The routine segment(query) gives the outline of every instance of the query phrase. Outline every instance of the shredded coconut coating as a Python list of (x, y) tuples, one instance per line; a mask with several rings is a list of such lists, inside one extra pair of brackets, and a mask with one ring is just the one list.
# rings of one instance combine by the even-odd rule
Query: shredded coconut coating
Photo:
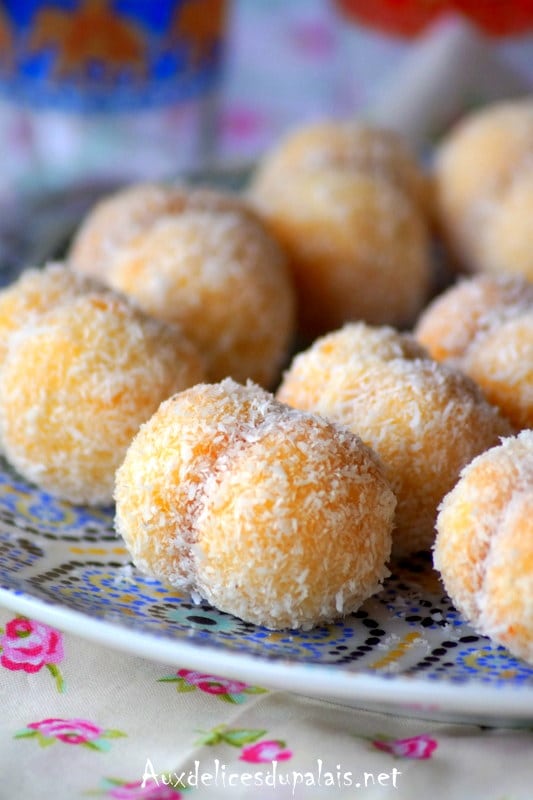
[(202, 365), (195, 350), (178, 330), (146, 317), (119, 298), (107, 293), (87, 293), (43, 314), (14, 334), (0, 376), (2, 391), (0, 395), (0, 431), (6, 457), (23, 476), (48, 492), (75, 503), (101, 504), (111, 502), (115, 472), (140, 424), (150, 417), (163, 399), (205, 378)]
[(182, 212), (185, 208), (212, 209), (243, 209), (243, 203), (236, 197), (201, 188), (191, 189), (179, 184), (149, 183), (136, 183), (105, 197), (95, 205), (82, 222), (73, 240), (68, 257), (68, 263), (72, 269), (105, 281), (110, 263), (119, 249), (140, 233), (148, 229), (159, 219), (165, 215)]
[(499, 407), (501, 411), (511, 422), (516, 430), (533, 427), (533, 304), (529, 310), (494, 327), (474, 341), (467, 352), (463, 365), (464, 371), (480, 386), (490, 402)]
[(512, 432), (509, 423), (485, 400), (477, 386), (459, 371), (424, 357), (424, 351), (406, 335), (397, 333), (397, 351), (390, 347), (376, 347), (375, 343), (381, 334), (370, 326), (348, 326), (317, 341), (306, 351), (297, 355), (285, 375), (277, 394), (278, 399), (294, 407), (322, 415), (349, 428), (378, 453), (384, 463), (387, 476), (398, 499), (393, 540), (393, 556), (402, 556), (432, 546), (438, 504), (455, 483), (462, 467), (476, 455), (496, 444), (501, 436)]
[(480, 262), (484, 271), (495, 274), (504, 273), (522, 276), (533, 284), (533, 227), (531, 223), (533, 207), (533, 144), (530, 164), (516, 175), (493, 215), (490, 224), (486, 229), (480, 243), (481, 249)]
[(414, 330), (414, 334), (418, 340), (429, 352), (432, 357), (439, 361), (450, 361), (460, 366), (467, 351), (477, 337), (506, 319), (517, 315), (528, 308), (533, 309), (533, 285), (524, 278), (510, 275), (485, 275), (479, 274), (467, 279), (462, 279), (433, 300), (420, 315)]
[(263, 217), (288, 254), (297, 292), (301, 330), (307, 335), (316, 335), (336, 328), (348, 321), (358, 319), (377, 324), (407, 325), (412, 323), (427, 299), (431, 277), (428, 228), (426, 221), (407, 193), (383, 174), (336, 168), (328, 165), (307, 170), (287, 171), (280, 179), (264, 185), (260, 182), (252, 186), (252, 198)]
[(273, 629), (309, 627), (336, 619), (357, 609), (364, 600), (379, 589), (387, 571), (395, 500), (376, 455), (352, 433), (317, 417), (288, 408), (250, 381), (245, 387), (227, 379), (218, 384), (197, 385), (165, 402), (136, 435), (116, 476), (116, 524), (138, 568), (179, 589), (192, 592), (226, 612)]
[(533, 663), (533, 431), (527, 430), (514, 437), (505, 438), (501, 444), (480, 455), (464, 468), (457, 484), (444, 499), (439, 510), (434, 556), (435, 568), (439, 570), (446, 590), (457, 608), (478, 631), (505, 646), (515, 655)]
[(344, 382), (351, 380), (345, 373), (345, 369), (354, 374), (364, 369), (367, 361), (387, 361), (400, 358), (411, 359), (428, 358), (427, 350), (410, 334), (400, 332), (390, 326), (371, 326), (365, 323), (346, 323), (340, 330), (334, 331), (316, 339), (310, 348), (295, 355), (277, 391), (277, 398), (290, 406), (307, 410), (312, 410), (320, 404), (324, 391), (328, 386), (333, 385), (343, 391)]
[(164, 321), (177, 323), (205, 356), (208, 379), (216, 381), (228, 376), (243, 381), (249, 378), (267, 387), (277, 380), (291, 343), (294, 324), (294, 292), (284, 253), (258, 220), (238, 209), (199, 209), (194, 206), (172, 216), (164, 217), (122, 247), (112, 262), (107, 278), (112, 287), (124, 293), (146, 312)]
[(275, 190), (277, 184), (286, 180), (287, 174), (324, 168), (378, 175), (395, 184), (425, 213), (430, 199), (428, 180), (416, 158), (402, 137), (394, 131), (353, 120), (349, 121), (327, 120), (297, 128), (284, 137), (279, 143), (264, 159), (260, 165), (254, 180), (256, 190), (260, 195)]
[(95, 282), (82, 276), (74, 274), (70, 269), (61, 263), (55, 262), (46, 265), (43, 269), (28, 268), (23, 271), (16, 281), (0, 291), (0, 364), (6, 356), (10, 335), (36, 316), (77, 296), (98, 288)]
[[(531, 97), (492, 105), (466, 116), (449, 132), (436, 152), (434, 174), (437, 211), (441, 227), (450, 248), (462, 266), (472, 271), (483, 270), (485, 254), (482, 240), (493, 224), (494, 215), (516, 176), (532, 166), (533, 158), (533, 102)], [(524, 214), (526, 221), (530, 215)]]

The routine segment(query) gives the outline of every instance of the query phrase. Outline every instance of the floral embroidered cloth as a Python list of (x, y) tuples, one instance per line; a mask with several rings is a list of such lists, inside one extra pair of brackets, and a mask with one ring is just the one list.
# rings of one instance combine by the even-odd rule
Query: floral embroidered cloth
[(183, 668), (174, 668), (108, 650), (3, 609), (0, 613), (0, 685), (2, 697), (0, 724), (0, 798), (7, 800), (73, 800), (86, 797), (156, 800), (236, 798), (350, 798), (410, 800), (429, 797), (441, 800), (531, 800), (531, 753), (533, 749), (533, 729), (492, 729), (404, 718), (357, 710)]

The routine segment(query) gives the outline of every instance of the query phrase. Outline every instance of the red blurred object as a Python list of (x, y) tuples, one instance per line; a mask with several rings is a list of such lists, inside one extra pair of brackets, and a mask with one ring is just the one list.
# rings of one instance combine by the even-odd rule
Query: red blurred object
[(499, 37), (522, 33), (533, 30), (533, 0), (333, 0), (335, 4), (345, 16), (363, 24), (393, 35), (410, 38), (415, 36), (443, 15), (458, 14), (466, 18), (481, 31), (490, 36)]

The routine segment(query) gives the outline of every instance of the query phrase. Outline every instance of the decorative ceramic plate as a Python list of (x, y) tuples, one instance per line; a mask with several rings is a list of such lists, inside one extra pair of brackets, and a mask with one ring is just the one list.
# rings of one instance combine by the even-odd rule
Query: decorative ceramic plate
[(428, 559), (420, 558), (398, 568), (378, 595), (367, 601), (360, 611), (341, 622), (304, 632), (271, 632), (171, 592), (156, 581), (140, 574), (130, 565), (127, 552), (113, 531), (113, 509), (96, 510), (60, 502), (20, 479), (4, 462), (0, 462), (0, 604), (101, 644), (169, 664), (224, 675), (271, 688), (281, 688), (353, 706), (420, 716), (503, 725), (533, 725), (533, 669), (467, 626), (445, 595)]

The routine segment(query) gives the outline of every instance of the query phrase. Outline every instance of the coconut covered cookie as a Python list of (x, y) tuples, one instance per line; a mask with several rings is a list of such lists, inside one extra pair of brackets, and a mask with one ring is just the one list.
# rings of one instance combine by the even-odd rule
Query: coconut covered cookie
[(116, 526), (139, 569), (180, 590), (192, 592), (222, 610), (253, 623), (275, 629), (309, 627), (334, 620), (357, 609), (366, 598), (378, 590), (387, 572), (395, 499), (376, 455), (355, 435), (320, 418), (286, 407), (257, 386), (226, 381), (195, 386), (164, 402), (134, 439), (116, 476)]
[(111, 287), (127, 296), (146, 313), (162, 321), (177, 324), (203, 354), (209, 379), (216, 381), (228, 376), (244, 381), (249, 378), (267, 387), (277, 381), (292, 342), (295, 308), (294, 291), (285, 256), (276, 240), (268, 233), (264, 225), (242, 200), (230, 194), (206, 189), (143, 184), (122, 191), (98, 205), (81, 226), (70, 255), (70, 262), (74, 269), (86, 272), (93, 264)]
[(445, 240), (460, 266), (470, 271), (519, 274), (533, 281), (533, 230), (530, 223), (533, 197), (533, 99), (528, 97), (488, 106), (465, 116), (445, 136), (435, 155), (434, 172), (437, 213)]
[(13, 336), (0, 375), (2, 390), (0, 394), (0, 433), (6, 457), (22, 475), (48, 492), (76, 503), (100, 504), (111, 502), (115, 472), (140, 424), (150, 417), (162, 400), (175, 392), (204, 379), (203, 365), (195, 349), (177, 330), (142, 315), (123, 300), (108, 293), (91, 292), (36, 317)]
[(47, 264), (43, 269), (26, 268), (15, 282), (0, 290), (0, 364), (6, 354), (9, 340), (12, 333), (18, 330), (35, 317), (73, 298), (99, 288), (95, 281), (74, 273), (61, 262)]
[(257, 187), (278, 182), (283, 174), (314, 169), (335, 169), (381, 176), (405, 192), (422, 212), (427, 208), (431, 195), (430, 183), (414, 154), (403, 139), (396, 132), (362, 122), (361, 121), (324, 121), (300, 127), (292, 131), (283, 139), (278, 147), (267, 155), (256, 177)]
[(68, 262), (72, 269), (80, 273), (106, 281), (109, 266), (118, 250), (137, 235), (149, 229), (158, 219), (169, 214), (181, 213), (186, 205), (193, 204), (202, 208), (234, 208), (243, 205), (229, 196), (207, 190), (197, 190), (191, 202), (190, 191), (185, 185), (157, 183), (135, 183), (103, 197), (88, 213), (82, 221), (73, 239), (68, 255)]
[(476, 338), (492, 328), (528, 309), (533, 309), (533, 284), (520, 276), (500, 275), (496, 276), (479, 274), (470, 278), (462, 279), (440, 294), (428, 305), (420, 316), (414, 329), (414, 335), (435, 360), (455, 362), (461, 367), (465, 355)]
[(361, 319), (371, 323), (408, 324), (414, 319), (426, 300), (431, 278), (427, 216), (424, 211), (427, 188), (424, 177), (414, 158), (397, 135), (377, 128), (346, 122), (330, 122), (298, 129), (283, 139), (262, 161), (250, 187), (250, 198), (288, 254), (298, 296), (300, 328), (309, 337), (338, 327), (348, 320)]
[(108, 283), (131, 298), (147, 313), (164, 321), (178, 324), (204, 355), (208, 376), (215, 381), (228, 376), (245, 381), (248, 377), (267, 387), (278, 378), (292, 339), (294, 318), (294, 297), (284, 255), (277, 244), (253, 216), (233, 210), (198, 210), (193, 207), (163, 219), (125, 245), (115, 258), (108, 274)]
[(434, 564), (441, 574), (444, 585), (456, 607), (478, 631), (506, 647), (515, 655), (533, 663), (533, 431), (529, 430), (503, 440), (501, 444), (480, 455), (465, 467), (457, 484), (443, 500), (437, 520), (437, 534), (434, 551)]
[(460, 281), (434, 300), (426, 309), (419, 319), (414, 332), (417, 339), (436, 360), (452, 363), (473, 379), (481, 388), (491, 403), (497, 406), (517, 430), (533, 427), (533, 284), (517, 276), (501, 275), (497, 276), (477, 275), (472, 278)]
[(286, 373), (277, 394), (280, 400), (294, 407), (320, 414), (349, 428), (378, 453), (384, 463), (387, 476), (398, 498), (393, 543), (393, 555), (400, 556), (432, 547), (438, 503), (456, 482), (461, 468), (479, 453), (497, 443), (500, 436), (512, 432), (509, 423), (484, 398), (476, 385), (459, 371), (433, 361), (412, 337), (390, 329), (357, 323), (348, 325), (317, 340), (312, 347), (296, 356)]
[(495, 326), (484, 335), (473, 342), (465, 357), (463, 367), (466, 373), (471, 376), (482, 389), (489, 401), (498, 406), (503, 414), (509, 419), (516, 430), (533, 428), (533, 306), (528, 310)]

